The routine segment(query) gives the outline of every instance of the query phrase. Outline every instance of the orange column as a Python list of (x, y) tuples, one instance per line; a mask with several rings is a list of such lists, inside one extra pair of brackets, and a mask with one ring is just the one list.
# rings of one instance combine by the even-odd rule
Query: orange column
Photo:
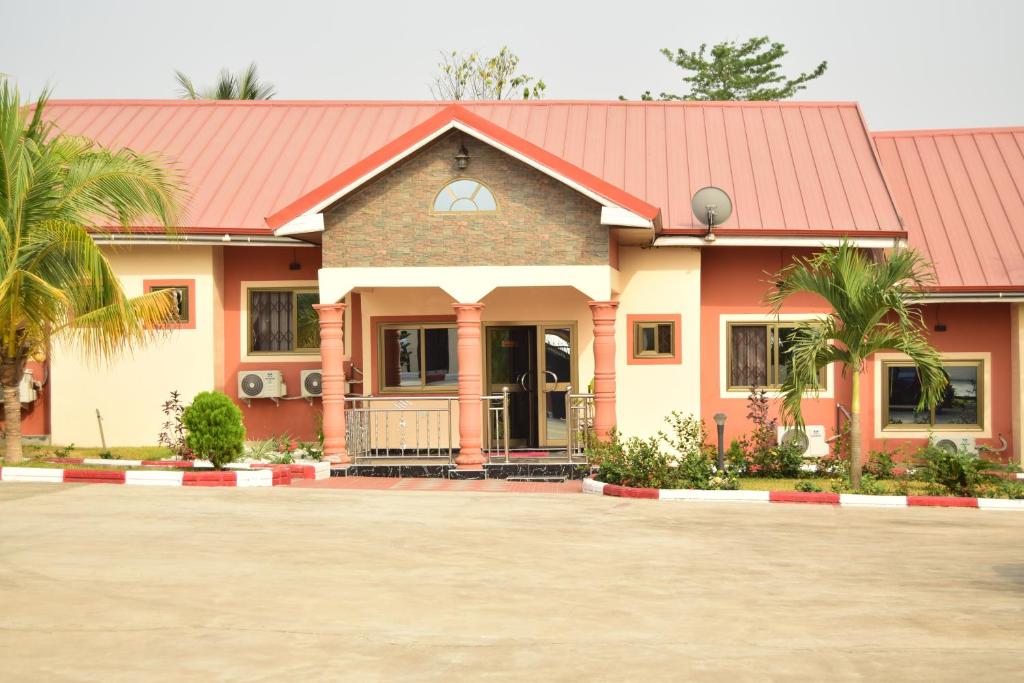
[(320, 343), (322, 370), (322, 399), (323, 413), (324, 459), (334, 463), (347, 464), (351, 462), (346, 449), (345, 398), (344, 347), (343, 327), (346, 304), (342, 303), (313, 305), (319, 316), (320, 326)]
[(598, 439), (607, 440), (610, 432), (616, 423), (615, 340), (615, 324), (618, 302), (610, 301), (592, 301), (588, 303), (591, 309), (594, 328), (594, 384), (595, 404), (594, 427)]
[(480, 469), (485, 460), (481, 448), (482, 414), (481, 400), (482, 384), (481, 380), (483, 356), (481, 340), (481, 315), (484, 305), (455, 303), (453, 307), (456, 313), (457, 331), (457, 354), (459, 369), (459, 441), (460, 449), (456, 462), (460, 469)]

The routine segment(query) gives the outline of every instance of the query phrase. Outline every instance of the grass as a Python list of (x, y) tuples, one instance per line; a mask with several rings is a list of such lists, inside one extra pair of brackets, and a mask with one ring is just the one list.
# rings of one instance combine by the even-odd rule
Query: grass
[[(757, 478), (745, 477), (739, 480), (741, 490), (776, 491), (795, 491), (797, 483), (801, 481), (809, 481), (821, 488), (823, 492), (832, 492), (832, 479), (810, 477), (796, 478)], [(927, 483), (918, 481), (909, 481), (909, 495), (924, 495), (927, 489)], [(897, 487), (900, 482), (892, 480), (882, 480), (877, 482), (882, 486), (892, 495), (900, 495), (897, 491)]]
[[(115, 459), (134, 460), (155, 460), (168, 459), (172, 457), (172, 453), (167, 447), (153, 446), (142, 446), (112, 447), (108, 449), (97, 447), (76, 447), (72, 446), (71, 450), (64, 456), (75, 458), (100, 458), (102, 453), (109, 451)], [(61, 446), (48, 445), (26, 444), (24, 450), (25, 458), (43, 458), (56, 457), (58, 450), (62, 450)]]
[[(96, 470), (106, 470), (125, 471), (132, 468), (113, 464), (109, 465), (80, 464), (68, 463), (56, 463), (48, 462), (43, 459), (27, 459), (17, 463), (9, 464), (0, 459), (0, 466), (7, 467), (50, 469)], [(158, 471), (162, 470), (173, 471), (181, 471), (181, 468), (169, 467), (160, 467), (151, 466), (143, 468), (134, 468), (149, 471)]]

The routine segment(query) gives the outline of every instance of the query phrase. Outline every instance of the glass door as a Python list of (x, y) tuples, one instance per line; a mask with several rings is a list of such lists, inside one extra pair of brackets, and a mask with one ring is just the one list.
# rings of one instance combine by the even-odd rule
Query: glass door
[(574, 370), (574, 341), (573, 328), (568, 325), (543, 325), (538, 328), (541, 334), (541, 362), (539, 373), (541, 390), (540, 395), (540, 445), (546, 447), (566, 446), (567, 442), (567, 434), (566, 395), (572, 385)]
[(515, 448), (535, 447), (537, 439), (537, 394), (538, 380), (536, 350), (537, 327), (533, 326), (491, 326), (486, 328), (487, 370), (487, 392), (492, 395), (500, 394), (505, 387), (509, 388), (509, 446)]

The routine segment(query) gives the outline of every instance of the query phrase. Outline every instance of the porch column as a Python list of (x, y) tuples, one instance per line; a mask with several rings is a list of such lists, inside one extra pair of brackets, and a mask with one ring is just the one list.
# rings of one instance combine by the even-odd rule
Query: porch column
[(342, 303), (313, 305), (319, 317), (322, 372), (322, 390), (324, 453), (324, 459), (333, 463), (347, 464), (351, 462), (346, 449), (346, 430), (344, 406), (345, 391), (343, 323), (346, 305)]
[(594, 340), (594, 387), (595, 401), (594, 427), (597, 438), (603, 441), (608, 439), (610, 432), (616, 423), (615, 341), (615, 326), (616, 314), (619, 303), (614, 301), (590, 301), (588, 304), (592, 312)]
[(482, 385), (481, 375), (482, 371), (481, 316), (484, 305), (479, 303), (467, 304), (457, 303), (452, 305), (456, 313), (457, 331), (458, 386), (459, 402), (459, 454), (456, 458), (456, 462), (460, 469), (480, 469), (485, 460), (481, 450), (482, 411), (481, 403)]

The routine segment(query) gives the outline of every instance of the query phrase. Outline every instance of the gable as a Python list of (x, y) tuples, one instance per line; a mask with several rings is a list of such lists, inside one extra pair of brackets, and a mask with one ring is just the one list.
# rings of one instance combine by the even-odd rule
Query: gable
[[(324, 267), (560, 265), (599, 265), (609, 263), (609, 230), (601, 224), (601, 205), (553, 178), (491, 146), (454, 130), (445, 134), (324, 211), (323, 257)], [(437, 193), (459, 177), (482, 183), (493, 195), (498, 209), (479, 213), (434, 211)], [(453, 158), (463, 143), (471, 156), (466, 170), (458, 170)]]

